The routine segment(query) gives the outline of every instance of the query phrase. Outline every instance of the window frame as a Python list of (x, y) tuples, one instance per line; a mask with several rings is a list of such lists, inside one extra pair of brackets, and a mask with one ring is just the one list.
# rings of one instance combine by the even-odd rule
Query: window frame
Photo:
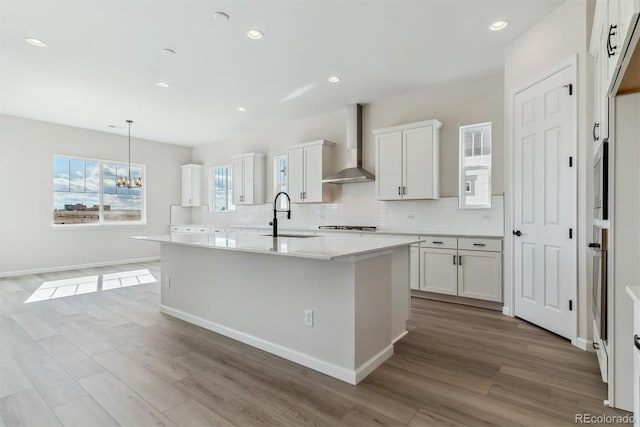
[[(458, 197), (458, 209), (490, 209), (492, 206), (492, 179), (493, 157), (493, 123), (490, 121), (459, 126), (459, 174)], [(464, 140), (463, 136), (466, 129), (483, 127), (489, 125), (491, 138), (490, 145), (490, 153), (489, 155), (490, 161), (489, 165), (464, 166), (466, 156), (465, 153)], [(488, 200), (486, 204), (478, 205), (468, 205), (466, 202), (467, 193), (466, 188), (466, 170), (487, 170), (488, 182)], [(475, 196), (475, 181), (471, 185), (471, 193)], [(473, 154), (474, 147), (471, 149)], [(482, 156), (482, 145), (481, 147), (481, 154)]]
[(53, 181), (54, 172), (53, 169), (53, 161), (57, 158), (96, 162), (99, 164), (99, 188), (98, 192), (99, 210), (99, 217), (98, 222), (94, 223), (66, 224), (57, 224), (52, 222), (51, 227), (62, 229), (115, 227), (147, 226), (147, 191), (148, 187), (146, 177), (146, 165), (138, 163), (131, 163), (131, 167), (135, 167), (140, 168), (141, 172), (143, 184), (141, 191), (141, 217), (139, 221), (114, 221), (104, 222), (104, 178), (103, 174), (104, 168), (104, 163), (125, 164), (128, 166), (128, 162), (124, 162), (113, 160), (58, 154), (53, 154), (51, 158), (50, 180), (51, 207), (55, 202), (54, 198), (56, 193)]
[(233, 197), (229, 198), (229, 191), (233, 189), (233, 181), (230, 187), (227, 179), (226, 192), (226, 201), (231, 200), (231, 205), (227, 204), (226, 210), (215, 210), (215, 169), (229, 169), (230, 171), (229, 175), (233, 180), (233, 164), (226, 164), (222, 165), (213, 166), (209, 168), (208, 181), (208, 209), (209, 213), (221, 213), (223, 214), (237, 211), (236, 210), (236, 206), (233, 202)]
[[(273, 157), (273, 166), (272, 170), (273, 178), (273, 197), (281, 191), (285, 191), (288, 195), (289, 185), (289, 170), (288, 157), (287, 153), (282, 155), (276, 156)], [(280, 160), (285, 160), (285, 169), (284, 174), (286, 183), (282, 184), (279, 179), (280, 172), (278, 164)], [(281, 197), (279, 208), (284, 209), (287, 207), (287, 203), (285, 199)], [(279, 187), (282, 185), (286, 186), (284, 190)]]

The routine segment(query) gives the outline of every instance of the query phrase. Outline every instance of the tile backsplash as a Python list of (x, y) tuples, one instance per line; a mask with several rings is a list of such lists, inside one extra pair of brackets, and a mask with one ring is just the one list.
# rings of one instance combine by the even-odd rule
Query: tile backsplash
[[(375, 182), (344, 185), (336, 189), (336, 197), (332, 203), (316, 204), (293, 204), (291, 220), (281, 219), (278, 224), (283, 228), (310, 229), (322, 225), (375, 225), (381, 230), (411, 232), (486, 235), (503, 235), (503, 195), (492, 196), (492, 207), (488, 209), (457, 209), (458, 197), (446, 197), (435, 200), (393, 201), (375, 201)], [(184, 223), (185, 213), (176, 210), (187, 210), (193, 224), (214, 225), (219, 227), (239, 225), (254, 226), (267, 226), (273, 215), (271, 202), (263, 205), (237, 206), (235, 211), (223, 213), (209, 213), (207, 207), (195, 208), (186, 208), (172, 207), (172, 224)]]

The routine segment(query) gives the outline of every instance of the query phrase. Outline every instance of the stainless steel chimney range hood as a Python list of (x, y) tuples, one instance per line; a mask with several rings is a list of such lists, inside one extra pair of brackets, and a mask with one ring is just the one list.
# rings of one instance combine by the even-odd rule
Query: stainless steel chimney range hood
[(362, 167), (362, 106), (358, 104), (354, 104), (347, 107), (347, 167), (337, 173), (322, 180), (323, 183), (342, 184), (374, 181), (376, 177)]

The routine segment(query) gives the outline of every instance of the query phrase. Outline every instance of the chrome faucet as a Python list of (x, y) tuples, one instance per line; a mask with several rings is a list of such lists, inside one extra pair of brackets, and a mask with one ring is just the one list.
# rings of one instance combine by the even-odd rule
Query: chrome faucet
[[(291, 219), (291, 203), (289, 195), (285, 192), (280, 192), (275, 195), (274, 201), (274, 205), (273, 214), (274, 214), (272, 222), (269, 223), (273, 228), (272, 234), (273, 238), (278, 238), (277, 213), (280, 212), (287, 212), (287, 219)], [(282, 210), (278, 210), (277, 206), (278, 198), (282, 195), (286, 196), (287, 200), (287, 211)]]

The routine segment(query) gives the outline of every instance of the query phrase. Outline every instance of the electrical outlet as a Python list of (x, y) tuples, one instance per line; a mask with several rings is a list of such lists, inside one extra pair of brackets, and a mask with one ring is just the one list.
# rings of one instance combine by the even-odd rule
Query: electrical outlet
[(171, 286), (171, 278), (169, 276), (165, 276), (164, 278), (163, 276), (164, 285), (166, 288), (170, 288)]
[(305, 309), (304, 314), (304, 321), (305, 325), (314, 327), (313, 326), (313, 310)]

